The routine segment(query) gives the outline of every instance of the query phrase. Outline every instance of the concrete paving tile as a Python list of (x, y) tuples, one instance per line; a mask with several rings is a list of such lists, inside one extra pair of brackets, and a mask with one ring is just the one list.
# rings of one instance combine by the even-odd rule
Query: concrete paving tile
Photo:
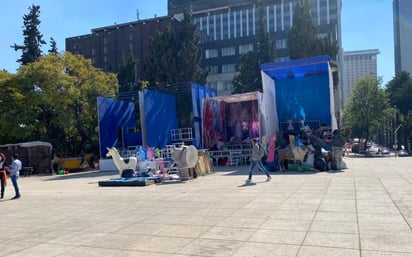
[(399, 224), (405, 224), (405, 219), (398, 213), (399, 214), (383, 213), (358, 213), (359, 224), (360, 223), (380, 223)]
[(247, 228), (233, 227), (212, 227), (212, 228), (201, 235), (200, 238), (211, 239), (233, 240), (238, 241), (245, 241), (249, 239), (256, 231), (256, 229)]
[(330, 247), (342, 248), (359, 249), (359, 234), (344, 233), (318, 232), (309, 232), (304, 240), (303, 245)]
[(247, 228), (256, 228), (254, 229), (261, 227), (264, 222), (265, 224), (266, 219), (264, 218), (259, 218), (259, 215), (255, 218), (247, 217), (236, 217), (231, 216), (224, 218), (221, 222), (217, 224), (217, 226), (224, 227), (231, 227), (236, 228), (234, 227)]
[(267, 256), (276, 257), (295, 257), (298, 250), (299, 246), (295, 245), (277, 244), (259, 243), (249, 242), (244, 243), (232, 257), (269, 257)]
[(161, 230), (157, 232), (154, 234), (158, 236), (171, 237), (185, 237), (194, 238), (199, 237), (199, 236), (212, 228), (211, 226), (207, 226), (185, 225), (171, 225), (168, 224), (160, 226)]
[(148, 223), (148, 224), (152, 223), (159, 224), (159, 223), (164, 224), (177, 224), (181, 219), (180, 215), (167, 215), (157, 214), (159, 215), (150, 216), (141, 220), (138, 222), (139, 224), (144, 223)]
[(371, 251), (365, 250), (363, 251), (362, 252), (362, 257), (412, 257), (412, 253), (408, 253), (392, 252), (387, 252)]
[(317, 212), (314, 218), (314, 221), (332, 221), (349, 222), (353, 222), (357, 221), (357, 215), (356, 213), (346, 212)]
[(133, 250), (147, 252), (154, 252), (174, 254), (175, 253), (180, 253), (179, 251), (191, 243), (194, 239), (187, 238), (169, 237), (153, 236), (149, 236), (135, 242), (133, 241), (131, 246), (127, 246), (129, 250)]
[(108, 233), (115, 232), (128, 227), (132, 224), (124, 222), (116, 222), (104, 221), (106, 222), (101, 222), (86, 228), (82, 230), (85, 232), (89, 232)]
[(241, 207), (243, 208), (241, 209), (246, 209), (263, 210), (272, 210), (278, 208), (281, 204), (282, 203), (264, 202), (250, 202)]
[(319, 220), (315, 220), (317, 221), (313, 221), (310, 227), (310, 231), (313, 232), (329, 232), (334, 233), (332, 232), (341, 233), (359, 233), (358, 228), (358, 223), (355, 221), (350, 222), (350, 221), (344, 222), (346, 221), (335, 221)]
[(134, 223), (115, 232), (118, 234), (125, 234), (154, 235), (161, 231), (162, 231), (164, 226), (167, 226), (167, 223)]
[(83, 246), (80, 246), (67, 250), (66, 251), (58, 255), (53, 255), (56, 257), (80, 257), (78, 256), (85, 257), (99, 257), (103, 256), (108, 257), (128, 257), (129, 255), (125, 252), (121, 250), (109, 249), (105, 248), (87, 247)]
[(270, 217), (270, 218), (275, 219), (286, 219), (305, 220), (313, 220), (313, 219), (315, 216), (315, 210), (293, 211), (295, 210), (275, 210), (271, 216)]
[(399, 210), (396, 206), (392, 205), (391, 206), (383, 205), (358, 205), (357, 208), (358, 212), (361, 213), (387, 214), (399, 214)]
[(29, 248), (37, 246), (38, 244), (34, 242), (19, 241), (11, 240), (13, 241), (7, 240), (3, 240), (5, 241), (0, 241), (0, 256), (2, 257), (6, 257), (24, 250)]
[(252, 237), (248, 240), (246, 241), (253, 242), (271, 243), (280, 244), (289, 244), (300, 245), (303, 241), (306, 232), (302, 231), (294, 231), (278, 230), (260, 229), (254, 233)]
[(411, 235), (412, 233), (412, 232), (409, 226), (406, 222), (402, 224), (397, 224), (375, 223), (370, 223), (360, 222), (359, 225), (360, 233), (363, 234), (387, 235)]
[(96, 248), (103, 248), (121, 250), (133, 250), (135, 246), (139, 244), (150, 236), (146, 235), (124, 234), (110, 233), (98, 238), (96, 238), (87, 241), (81, 244), (81, 246), (93, 247)]
[(335, 248), (322, 247), (306, 246), (302, 246), (299, 251), (297, 257), (361, 257), (360, 251), (355, 249)]
[(39, 244), (23, 249), (20, 251), (6, 255), (9, 257), (24, 257), (28, 256), (35, 257), (52, 257), (57, 256), (65, 252), (70, 251), (76, 247), (74, 246), (65, 245), (49, 244)]
[(80, 231), (78, 232), (69, 232), (63, 233), (59, 236), (52, 239), (45, 243), (52, 244), (73, 245), (78, 245), (76, 246), (85, 245), (89, 242), (93, 241), (97, 238), (99, 238), (103, 237), (108, 234), (104, 233), (93, 233), (89, 232), (85, 233)]
[(253, 217), (268, 218), (272, 216), (274, 212), (274, 210), (267, 210), (249, 209), (239, 209), (230, 215), (232, 217), (244, 217), (248, 218), (249, 217)]
[(226, 216), (210, 216), (200, 215), (196, 216), (186, 215), (181, 215), (176, 223), (177, 224), (186, 225), (190, 225), (209, 226), (214, 226), (216, 225), (226, 218)]
[(225, 240), (200, 239), (199, 239), (197, 239), (192, 241), (183, 248), (176, 253), (188, 256), (214, 256), (218, 257), (225, 256), (231, 256), (235, 254), (243, 244), (242, 242), (233, 241)]
[(360, 238), (361, 246), (363, 250), (387, 251), (412, 253), (412, 234), (406, 235), (384, 235), (364, 234), (360, 234)]
[(322, 203), (319, 208), (318, 210), (320, 211), (329, 212), (356, 212), (356, 206), (351, 204), (326, 204)]
[(171, 254), (169, 253), (150, 252), (137, 251), (126, 250), (122, 251), (121, 251), (118, 256), (125, 257), (187, 257), (187, 256)]
[(280, 230), (301, 231), (307, 231), (312, 221), (308, 220), (288, 219), (269, 219), (265, 221), (265, 222), (262, 226), (263, 229)]
[(318, 209), (319, 205), (320, 204), (313, 204), (295, 203), (287, 203), (287, 202), (276, 208), (277, 210), (286, 211), (292, 211), (296, 212), (305, 211), (315, 211)]

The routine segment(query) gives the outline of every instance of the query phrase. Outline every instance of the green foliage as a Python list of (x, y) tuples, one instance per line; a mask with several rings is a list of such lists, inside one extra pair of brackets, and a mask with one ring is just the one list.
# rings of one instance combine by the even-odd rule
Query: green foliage
[(29, 63), (35, 62), (42, 55), (41, 46), (47, 43), (42, 39), (43, 35), (40, 33), (38, 28), (41, 22), (39, 18), (40, 14), (40, 6), (33, 4), (29, 9), (29, 13), (23, 16), (24, 29), (23, 31), (24, 41), (24, 45), (17, 45), (16, 43), (11, 47), (16, 51), (22, 51), (21, 59), (16, 60), (23, 65)]
[(195, 26), (188, 12), (184, 12), (184, 17), (179, 28), (169, 26), (162, 32), (157, 32), (150, 42), (150, 53), (148, 58), (144, 62), (143, 68), (145, 76), (143, 79), (149, 81), (149, 87), (156, 87), (156, 85), (162, 85), (173, 84), (181, 82), (196, 82), (202, 84), (206, 82), (207, 71), (201, 67), (201, 53), (198, 47), (198, 39), (195, 33)]
[(26, 116), (29, 117), (26, 111), (25, 104), (25, 100), (26, 98), (23, 92), (22, 87), (17, 76), (9, 73), (5, 71), (0, 71), (0, 108), (2, 120), (0, 123), (0, 142), (3, 143), (15, 142), (22, 138), (29, 136), (25, 129), (25, 123), (24, 121)]
[(403, 71), (398, 74), (387, 84), (386, 88), (386, 92), (388, 93), (391, 105), (395, 106), (399, 109), (402, 114), (406, 116), (411, 109), (412, 111), (412, 101), (409, 99), (412, 99), (412, 80), (409, 73), (405, 71)]
[[(148, 81), (148, 88), (150, 89), (159, 86), (171, 85), (179, 83), (195, 82), (201, 84), (205, 84), (208, 71), (201, 67), (201, 51), (198, 46), (198, 38), (195, 34), (196, 27), (191, 18), (188, 12), (185, 11), (183, 19), (179, 27), (169, 26), (162, 32), (157, 32), (150, 42), (150, 53), (144, 62), (143, 68), (145, 76), (143, 80)], [(191, 113), (192, 109), (191, 102), (191, 94), (181, 94), (177, 96), (177, 110), (179, 118), (179, 127), (188, 127), (192, 126)], [(147, 84), (144, 81), (143, 85)]]
[(1, 94), (1, 99), (10, 99), (1, 111), (8, 122), (1, 123), (0, 127), (2, 143), (11, 143), (35, 140), (43, 140), (51, 143), (56, 151), (65, 153), (69, 155), (77, 155), (81, 152), (87, 152), (92, 151), (97, 154), (99, 149), (97, 115), (97, 96), (114, 97), (117, 91), (117, 81), (115, 74), (107, 73), (93, 67), (91, 61), (81, 56), (67, 52), (61, 55), (51, 54), (42, 57), (37, 61), (20, 67), (17, 74), (13, 76), (4, 73), (0, 74), (0, 83), (5, 92)]
[(119, 91), (120, 93), (125, 92), (139, 90), (139, 88), (137, 88), (137, 60), (132, 56), (134, 55), (129, 55), (127, 59), (126, 58), (123, 54), (121, 63), (119, 68), (119, 72), (117, 73), (117, 77), (119, 85)]
[(256, 35), (256, 40), (254, 44), (254, 52), (249, 52), (240, 56), (239, 61), (236, 65), (236, 69), (240, 72), (234, 76), (232, 83), (233, 83), (233, 94), (257, 91), (262, 91), (262, 82), (260, 69), (260, 65), (264, 63), (273, 62), (275, 59), (275, 47), (274, 42), (266, 31), (264, 24), (263, 3), (259, 2), (259, 24)]
[(316, 26), (313, 24), (310, 12), (310, 2), (307, 0), (298, 0), (293, 17), (293, 25), (288, 33), (288, 40), (289, 58), (292, 59), (307, 58), (322, 55), (327, 55), (335, 60), (338, 53), (339, 46), (338, 46), (336, 41), (332, 40), (332, 37), (330, 33), (324, 38), (318, 38)]
[(401, 126), (397, 135), (398, 136), (397, 140), (403, 145), (407, 145), (407, 142), (412, 142), (412, 101), (411, 103), (412, 95), (412, 79), (409, 73), (405, 71), (402, 71), (395, 76), (386, 86), (386, 91), (389, 97), (390, 103), (392, 107), (399, 111), (399, 118), (395, 114), (395, 118), (393, 126), (393, 131), (400, 123)]
[(379, 87), (380, 80), (373, 76), (366, 76), (366, 77), (359, 79), (353, 89), (352, 93), (348, 99), (348, 103), (345, 107), (343, 117), (346, 123), (352, 129), (352, 137), (365, 138), (367, 142), (371, 137), (377, 133), (380, 126), (386, 118), (384, 114), (388, 112), (389, 105), (387, 96), (383, 89)]
[(54, 54), (58, 54), (57, 44), (53, 37), (51, 37), (50, 40), (50, 50), (49, 48), (48, 53)]
[(317, 38), (317, 30), (315, 25), (313, 24), (310, 13), (310, 4), (308, 0), (298, 0), (297, 2), (295, 11), (293, 17), (293, 25), (288, 33), (288, 40), (289, 58), (292, 59), (305, 58), (315, 56), (313, 53), (316, 44)]

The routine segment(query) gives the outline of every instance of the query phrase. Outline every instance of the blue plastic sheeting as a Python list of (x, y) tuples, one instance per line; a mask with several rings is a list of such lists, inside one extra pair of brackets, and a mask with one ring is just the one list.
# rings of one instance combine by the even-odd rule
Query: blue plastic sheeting
[(217, 96), (217, 90), (215, 89), (210, 88), (194, 83), (191, 84), (192, 94), (193, 117), (194, 121), (194, 130), (195, 140), (194, 144), (197, 148), (201, 148), (202, 123), (203, 103), (205, 98), (208, 98)]
[(283, 129), (285, 123), (291, 123), (306, 126), (308, 121), (312, 125), (317, 125), (311, 129), (321, 126), (329, 126), (333, 129), (337, 129), (337, 124), (334, 115), (334, 98), (332, 74), (329, 63), (331, 59), (327, 56), (320, 56), (310, 58), (300, 59), (283, 62), (261, 64), (261, 70), (264, 94), (263, 99), (263, 114), (267, 117), (267, 121), (264, 125), (267, 132), (271, 133), (275, 133)]
[(147, 146), (152, 147), (156, 147), (161, 149), (165, 147), (166, 145), (171, 144), (171, 137), (170, 130), (179, 128), (178, 127), (176, 105), (176, 100), (174, 96), (163, 94), (148, 90), (144, 90), (144, 112), (145, 116), (146, 136), (146, 142)]
[(120, 101), (109, 98), (101, 97), (97, 97), (98, 115), (99, 136), (100, 146), (100, 156), (105, 156), (107, 152), (106, 147), (117, 147), (119, 143), (123, 145), (124, 142), (119, 142), (118, 134), (118, 130), (121, 129), (123, 133), (123, 138), (128, 132), (128, 128), (136, 129), (135, 108), (134, 103)]
[(329, 89), (329, 78), (327, 73), (320, 73), (316, 76), (308, 76), (296, 78), (281, 79), (275, 81), (276, 93), (276, 105), (278, 112), (278, 117), (280, 122), (286, 122), (289, 120), (298, 121), (319, 120), (322, 125), (330, 125), (331, 121)]
[(272, 78), (276, 80), (279, 80), (291, 78), (297, 78), (322, 73), (328, 74), (330, 56), (319, 56), (317, 57), (308, 58), (274, 63), (267, 63), (261, 65), (261, 70), (267, 74)]

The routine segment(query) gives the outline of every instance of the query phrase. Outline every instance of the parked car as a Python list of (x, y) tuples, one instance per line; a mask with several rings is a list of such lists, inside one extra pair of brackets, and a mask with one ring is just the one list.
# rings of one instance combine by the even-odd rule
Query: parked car
[(405, 157), (409, 155), (407, 151), (403, 149), (402, 149), (397, 152), (397, 156), (401, 157)]
[(390, 149), (386, 147), (376, 144), (371, 144), (367, 149), (365, 152), (365, 156), (368, 157), (381, 156), (385, 156), (390, 154)]

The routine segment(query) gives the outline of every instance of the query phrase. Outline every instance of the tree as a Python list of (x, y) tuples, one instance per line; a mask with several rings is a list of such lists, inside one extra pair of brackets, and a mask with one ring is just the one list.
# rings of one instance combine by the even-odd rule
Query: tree
[(50, 50), (49, 48), (48, 52), (54, 54), (58, 54), (57, 44), (53, 37), (51, 37), (50, 40)]
[(400, 110), (401, 114), (406, 116), (409, 110), (412, 110), (412, 102), (409, 100), (412, 99), (412, 80), (409, 73), (405, 71), (402, 71), (395, 76), (386, 86), (386, 92), (388, 93), (391, 105), (396, 107)]
[(305, 58), (323, 55), (328, 55), (335, 61), (339, 48), (336, 41), (332, 40), (331, 34), (329, 33), (323, 38), (318, 38), (316, 26), (313, 23), (310, 13), (310, 2), (307, 0), (298, 0), (297, 2), (295, 11), (293, 17), (293, 25), (288, 33), (288, 40), (289, 58), (292, 59)]
[(396, 138), (401, 144), (406, 145), (411, 138), (412, 116), (412, 103), (410, 100), (412, 97), (412, 80), (409, 73), (405, 71), (402, 71), (395, 76), (386, 86), (386, 91), (389, 97), (390, 103), (393, 107), (397, 109), (399, 113), (399, 117), (395, 118), (392, 129), (395, 130), (399, 124), (402, 124), (397, 135), (400, 140)]
[(366, 139), (365, 143), (365, 147), (370, 138), (377, 133), (381, 123), (383, 123), (386, 117), (385, 116), (388, 112), (389, 105), (387, 96), (382, 88), (379, 87), (381, 80), (373, 76), (367, 76), (358, 80), (351, 94), (345, 107), (343, 117), (347, 125), (351, 128), (353, 137), (363, 138)]
[[(81, 151), (98, 153), (99, 146), (97, 116), (97, 96), (114, 97), (117, 91), (117, 82), (115, 74), (104, 72), (92, 66), (91, 61), (79, 55), (73, 55), (67, 52), (60, 55), (50, 54), (42, 57), (37, 61), (20, 67), (15, 77), (9, 77), (5, 82), (9, 84), (6, 98), (11, 96), (14, 105), (2, 110), (2, 117), (9, 117), (10, 124), (1, 124), (0, 127), (8, 130), (1, 129), (1, 138), (5, 138), (3, 133), (14, 135), (11, 139), (16, 141), (27, 140), (39, 140), (50, 141), (56, 150), (71, 155), (78, 155)], [(10, 91), (12, 87), (14, 87), (14, 91)]]
[[(201, 52), (198, 46), (198, 38), (195, 33), (196, 28), (189, 13), (184, 10), (184, 15), (179, 27), (169, 26), (162, 32), (157, 32), (150, 42), (150, 53), (144, 62), (143, 68), (145, 77), (142, 79), (149, 82), (148, 89), (155, 89), (160, 86), (171, 85), (179, 83), (195, 82), (201, 84), (205, 84), (208, 71), (201, 67)], [(176, 95), (177, 109), (180, 127), (188, 127), (192, 126), (191, 113), (192, 109), (191, 102), (191, 97), (189, 89), (187, 91)]]
[(41, 22), (39, 18), (40, 14), (40, 6), (36, 5), (32, 5), (29, 9), (29, 13), (23, 16), (24, 30), (23, 28), (24, 44), (22, 45), (17, 45), (16, 43), (11, 47), (16, 51), (22, 50), (21, 58), (16, 61), (23, 65), (37, 61), (40, 56), (42, 55), (41, 46), (47, 43), (42, 39), (43, 35), (40, 32), (38, 28)]
[(0, 71), (0, 105), (1, 115), (3, 122), (0, 122), (0, 144), (4, 144), (12, 142), (16, 142), (20, 139), (24, 139), (30, 135), (25, 131), (24, 121), (27, 114), (25, 103), (25, 96), (23, 92), (22, 87), (18, 80), (18, 78), (15, 74), (11, 74), (6, 71)]
[(260, 70), (260, 65), (264, 63), (271, 62), (275, 61), (275, 47), (274, 42), (271, 38), (269, 34), (265, 29), (264, 21), (263, 4), (260, 1), (259, 3), (258, 27), (256, 35), (256, 40), (254, 44), (254, 51), (246, 53), (240, 56), (239, 61), (236, 65), (236, 69), (240, 72), (234, 76), (232, 83), (233, 83), (233, 93), (241, 93), (257, 91), (262, 91), (262, 82)]
[(123, 54), (122, 58), (117, 76), (118, 81), (119, 85), (119, 93), (138, 90), (137, 85), (138, 81), (137, 80), (137, 60), (132, 56), (134, 55), (129, 55), (127, 59), (126, 58)]
[(190, 14), (185, 11), (183, 19), (180, 24), (180, 28), (170, 25), (162, 32), (157, 32), (150, 42), (150, 52), (149, 57), (144, 60), (144, 67), (145, 77), (142, 79), (149, 81), (149, 88), (158, 85), (164, 85), (182, 82), (196, 82), (202, 84), (206, 82), (207, 71), (201, 67), (201, 53), (198, 45), (198, 38), (195, 34), (195, 24), (193, 24)]
[(317, 30), (315, 26), (312, 21), (310, 13), (310, 5), (309, 1), (305, 0), (298, 0), (297, 2), (295, 11), (293, 17), (293, 25), (288, 33), (288, 40), (289, 58), (292, 59), (305, 58), (314, 56), (313, 53), (314, 49), (317, 39)]

